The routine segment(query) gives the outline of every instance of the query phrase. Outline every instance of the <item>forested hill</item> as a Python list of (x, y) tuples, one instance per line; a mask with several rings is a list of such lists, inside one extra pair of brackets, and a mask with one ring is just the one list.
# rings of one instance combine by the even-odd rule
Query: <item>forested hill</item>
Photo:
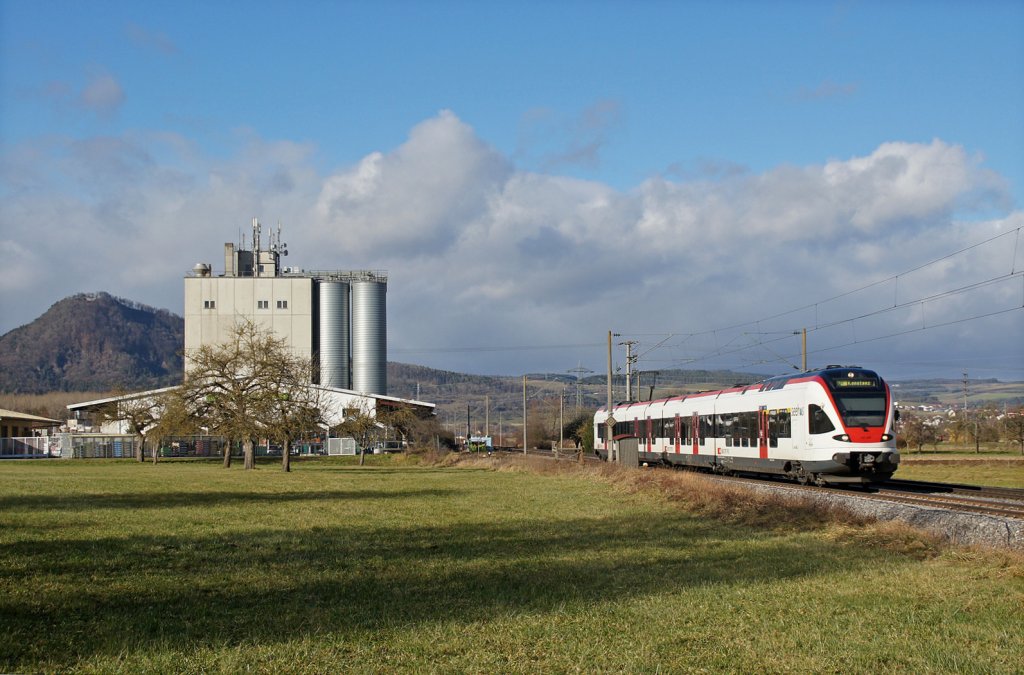
[(57, 391), (139, 390), (180, 383), (183, 365), (181, 354), (184, 342), (184, 320), (177, 315), (103, 293), (90, 293), (71, 296), (56, 303), (39, 318), (0, 337), (0, 391), (8, 393), (43, 393)]

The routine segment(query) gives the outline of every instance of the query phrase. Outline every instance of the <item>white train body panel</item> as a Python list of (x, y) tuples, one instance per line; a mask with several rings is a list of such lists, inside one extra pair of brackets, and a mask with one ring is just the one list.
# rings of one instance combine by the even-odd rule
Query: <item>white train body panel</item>
[[(637, 442), (638, 461), (701, 467), (723, 472), (748, 472), (786, 475), (802, 481), (813, 480), (820, 483), (863, 482), (890, 477), (899, 462), (893, 431), (894, 409), (889, 387), (875, 372), (855, 367), (830, 367), (822, 370), (774, 378), (752, 385), (652, 401), (614, 406), (612, 415), (616, 423), (612, 433), (614, 442)], [(606, 458), (610, 445), (605, 437), (608, 412), (603, 408), (595, 414), (595, 452)]]

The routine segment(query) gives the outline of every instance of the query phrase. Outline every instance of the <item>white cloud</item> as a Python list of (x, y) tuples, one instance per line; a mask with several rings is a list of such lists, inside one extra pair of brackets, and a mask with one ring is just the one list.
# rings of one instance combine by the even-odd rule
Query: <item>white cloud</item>
[(357, 253), (383, 250), (408, 256), (435, 255), (450, 248), (464, 225), (486, 212), (488, 202), (511, 171), (510, 164), (475, 135), (471, 128), (449, 111), (442, 111), (438, 116), (422, 123), (413, 129), (407, 142), (392, 153), (373, 153), (355, 167), (326, 179), (317, 203), (317, 214), (334, 241)]
[(116, 113), (124, 102), (126, 97), (125, 93), (118, 80), (111, 73), (101, 72), (92, 75), (78, 96), (78, 102), (82, 107), (95, 113), (101, 117), (109, 117)]
[(951, 213), (962, 203), (972, 206), (1005, 202), (1005, 186), (998, 176), (981, 168), (981, 158), (969, 157), (963, 148), (935, 140), (929, 145), (905, 143), (885, 143), (869, 156), (845, 161), (831, 161), (825, 165), (823, 174), (829, 188), (836, 196), (848, 222), (861, 230), (878, 229), (899, 220), (918, 220)]
[(820, 100), (841, 98), (845, 98), (853, 96), (858, 92), (860, 86), (856, 83), (839, 83), (827, 78), (813, 88), (802, 87), (798, 94), (798, 98), (802, 100)]
[(600, 154), (621, 122), (623, 115), (623, 107), (620, 101), (613, 99), (603, 99), (595, 102), (573, 117), (566, 117), (549, 108), (535, 108), (524, 114), (520, 123), (518, 145), (515, 155), (517, 161), (547, 172), (571, 166), (592, 169), (600, 166)]
[[(814, 304), (1021, 226), (1020, 212), (992, 222), (953, 217), (972, 206), (997, 207), (1008, 202), (1002, 181), (962, 148), (937, 140), (927, 144), (885, 143), (869, 155), (802, 167), (782, 166), (760, 174), (731, 171), (687, 179), (653, 178), (626, 192), (598, 182), (519, 170), (454, 114), (446, 110), (414, 127), (402, 146), (378, 151), (325, 177), (314, 168), (315, 147), (288, 142), (267, 142), (249, 131), (239, 132), (237, 151), (226, 160), (207, 157), (187, 139), (167, 134), (133, 135), (77, 141), (55, 139), (10, 149), (3, 157), (4, 192), (0, 194), (0, 249), (27, 265), (3, 289), (19, 291), (0, 331), (31, 320), (60, 297), (84, 290), (101, 290), (181, 312), (181, 279), (196, 261), (220, 262), (223, 241), (237, 241), (255, 215), (271, 228), (280, 220), (292, 254), (287, 264), (312, 269), (387, 269), (390, 275), (389, 324), (392, 359), (484, 372), (566, 369), (587, 358), (595, 369), (604, 357), (600, 347), (584, 353), (498, 351), (431, 354), (420, 350), (452, 347), (600, 343), (609, 328), (625, 333), (698, 333), (808, 306), (805, 310), (732, 331), (674, 339), (648, 357), (647, 367), (672, 367), (712, 350), (735, 351), (730, 365), (742, 366), (798, 349), (798, 341), (738, 351), (765, 339), (760, 335), (818, 326), (1010, 271), (1015, 261), (1003, 241), (831, 303)], [(1012, 292), (1000, 287), (814, 333), (814, 346), (848, 345), (836, 360), (886, 360), (907, 352), (922, 360), (947, 348), (951, 335), (975, 341), (964, 347), (979, 352), (1009, 351), (1022, 326), (1021, 313), (1000, 319), (1000, 330), (978, 332), (973, 324), (876, 344), (871, 338), (970, 310), (1013, 306)], [(41, 275), (29, 269), (41, 261), (53, 272)]]
[(79, 116), (85, 111), (102, 120), (109, 120), (117, 114), (127, 98), (125, 91), (116, 77), (102, 68), (92, 68), (86, 75), (86, 81), (80, 86), (70, 82), (56, 80), (48, 82), (38, 88), (26, 91), (27, 95), (42, 102), (61, 118)]
[(149, 30), (142, 26), (133, 22), (128, 22), (125, 27), (125, 31), (130, 40), (137, 46), (144, 49), (151, 50), (167, 55), (172, 56), (177, 54), (179, 50), (175, 42), (164, 33)]

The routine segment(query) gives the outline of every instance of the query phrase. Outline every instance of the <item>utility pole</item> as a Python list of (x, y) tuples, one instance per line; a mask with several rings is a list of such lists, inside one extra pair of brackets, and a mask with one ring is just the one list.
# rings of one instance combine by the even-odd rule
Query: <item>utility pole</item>
[(632, 346), (638, 343), (634, 340), (628, 340), (619, 343), (620, 347), (622, 345), (626, 346), (626, 398), (627, 402), (633, 402), (632, 387), (632, 364), (636, 362), (637, 357), (632, 354)]
[(485, 423), (484, 436), (490, 436), (489, 425), (489, 395), (485, 395)]
[(607, 409), (605, 441), (607, 452), (607, 460), (610, 462), (614, 461), (614, 454), (613, 431), (615, 421), (612, 415), (612, 407), (613, 403), (612, 398), (612, 331), (608, 331), (608, 338), (607, 349), (608, 353), (607, 376)]
[(527, 455), (527, 390), (526, 385), (527, 379), (525, 374), (523, 377), (523, 454)]
[[(563, 384), (560, 400), (559, 434), (559, 442), (558, 449), (562, 448), (564, 440), (564, 407), (565, 385)], [(555, 455), (558, 459), (558, 450)]]
[[(964, 371), (963, 373), (964, 397), (964, 414), (965, 428), (970, 425), (971, 421), (968, 412), (968, 372)], [(976, 415), (973, 422), (974, 430), (975, 450), (976, 454), (980, 453), (980, 444), (978, 424), (978, 419)]]

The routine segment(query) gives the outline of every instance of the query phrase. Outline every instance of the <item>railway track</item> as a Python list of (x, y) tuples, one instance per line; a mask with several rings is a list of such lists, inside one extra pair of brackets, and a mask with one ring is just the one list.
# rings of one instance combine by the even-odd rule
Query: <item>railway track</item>
[[(854, 495), (863, 498), (964, 513), (971, 513), (1024, 520), (1024, 489), (991, 487), (892, 479), (881, 483), (870, 484), (866, 489), (831, 487), (802, 486), (789, 481), (770, 478), (755, 478), (747, 476), (723, 476), (707, 473), (708, 478), (761, 485), (767, 484), (796, 491), (815, 492), (837, 495)], [(533, 449), (525, 454), (553, 459), (552, 451)], [(576, 453), (562, 452), (560, 459), (576, 459)], [(602, 461), (591, 455), (585, 455), (585, 461)], [(510, 454), (522, 454), (522, 451), (513, 450)]]
[(802, 486), (787, 480), (772, 478), (756, 478), (744, 476), (722, 476), (707, 474), (711, 479), (750, 483), (762, 486), (768, 484), (775, 488), (792, 490), (796, 493), (815, 493), (821, 495), (858, 497), (864, 499), (882, 501), (960, 513), (976, 514), (1024, 520), (1024, 489), (1002, 488), (896, 480), (871, 485), (866, 488)]
[(948, 493), (994, 499), (1005, 499), (1013, 501), (1024, 501), (1024, 488), (1012, 488), (977, 486), (961, 484), (906, 480), (895, 478), (876, 484), (876, 487), (883, 487), (908, 491), (914, 491), (926, 493)]
[(886, 482), (872, 485), (873, 495), (877, 498), (903, 503), (1019, 519), (1024, 519), (1024, 489), (976, 486), (892, 479)]
[[(849, 495), (871, 500), (877, 500), (962, 513), (969, 513), (1024, 520), (1024, 489), (986, 487), (957, 484), (929, 483), (917, 481), (891, 480), (882, 483), (872, 484), (866, 488), (802, 486), (788, 481), (767, 478), (772, 485), (800, 491), (837, 495)], [(766, 479), (743, 477), (715, 477), (763, 484)]]

